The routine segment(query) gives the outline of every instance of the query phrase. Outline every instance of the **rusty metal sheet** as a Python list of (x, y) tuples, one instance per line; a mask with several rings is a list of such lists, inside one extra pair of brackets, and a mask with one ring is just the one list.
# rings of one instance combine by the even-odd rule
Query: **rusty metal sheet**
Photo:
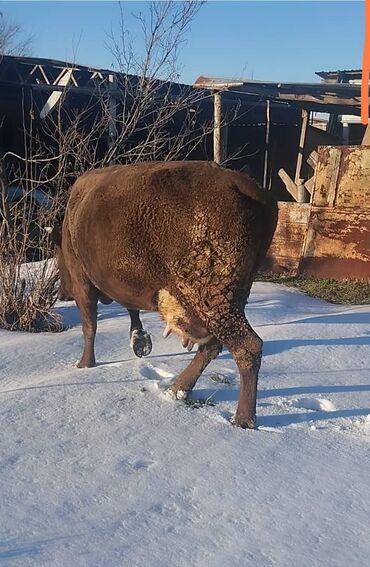
[(278, 227), (287, 223), (295, 223), (302, 224), (306, 225), (307, 223), (309, 212), (309, 203), (285, 202), (282, 201), (278, 203), (279, 214), (278, 223)]
[(346, 278), (356, 278), (365, 279), (370, 278), (370, 215), (366, 212), (353, 209), (330, 209), (313, 207), (311, 211), (302, 259), (300, 263), (299, 272), (323, 277)]
[(269, 261), (269, 268), (275, 271), (287, 270), (292, 271), (297, 269), (301, 258), (309, 212), (309, 204), (305, 203), (301, 203), (279, 202), (279, 216), (278, 223), (273, 240), (267, 255)]
[(316, 169), (312, 202), (299, 272), (324, 277), (364, 279), (370, 278), (370, 146), (325, 146), (318, 149), (318, 164)]
[(316, 170), (311, 205), (294, 203), (279, 203), (279, 222), (268, 255), (274, 267), (295, 270), (301, 273), (323, 277), (365, 279), (370, 279), (370, 146), (325, 146), (318, 148), (318, 164)]

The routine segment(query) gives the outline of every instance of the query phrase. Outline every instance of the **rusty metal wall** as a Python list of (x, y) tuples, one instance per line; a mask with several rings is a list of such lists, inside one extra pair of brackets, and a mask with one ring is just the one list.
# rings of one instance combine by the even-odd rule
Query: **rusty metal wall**
[(370, 146), (326, 146), (319, 148), (312, 201), (299, 269), (300, 273), (324, 277), (365, 279), (370, 278)]
[(311, 204), (279, 202), (279, 222), (267, 258), (266, 268), (279, 272), (288, 270), (296, 273), (328, 278), (342, 279), (346, 278), (361, 279), (370, 279), (370, 146), (323, 146), (318, 149), (318, 158)]

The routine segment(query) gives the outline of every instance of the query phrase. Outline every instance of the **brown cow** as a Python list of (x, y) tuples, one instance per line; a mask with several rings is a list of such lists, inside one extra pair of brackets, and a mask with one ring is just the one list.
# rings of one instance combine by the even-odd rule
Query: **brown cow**
[(225, 169), (209, 162), (152, 162), (125, 166), (115, 166), (89, 172), (78, 178), (72, 188), (63, 224), (61, 246), (57, 255), (62, 280), (76, 301), (81, 314), (85, 347), (78, 367), (90, 367), (95, 364), (94, 343), (97, 325), (97, 302), (101, 294), (118, 302), (127, 308), (158, 311), (166, 324), (165, 334), (173, 331), (182, 337), (184, 344), (198, 343), (199, 347), (193, 360), (172, 385), (171, 394), (181, 400), (191, 391), (202, 372), (212, 359), (216, 358), (224, 345), (229, 349), (240, 371), (240, 396), (235, 418), (236, 425), (251, 428), (255, 426), (256, 392), (263, 342), (247, 322), (244, 310), (256, 271), (270, 244), (277, 221), (277, 207), (267, 191), (261, 190), (252, 179), (241, 173)]
[[(150, 335), (144, 329), (140, 317), (139, 310), (135, 309), (128, 309), (128, 313), (130, 318), (130, 345), (136, 356), (140, 358), (144, 356), (148, 356), (151, 352), (152, 348), (152, 343)], [(53, 241), (57, 247), (57, 259), (59, 267), (60, 277), (60, 283), (58, 295), (58, 299), (62, 301), (72, 301), (74, 298), (72, 294), (72, 287), (68, 271), (65, 266), (62, 249), (61, 251), (62, 236), (60, 227), (57, 225), (53, 227), (46, 227), (46, 231), (51, 235)], [(108, 297), (102, 292), (98, 291), (98, 300), (105, 305), (111, 304), (114, 301)]]

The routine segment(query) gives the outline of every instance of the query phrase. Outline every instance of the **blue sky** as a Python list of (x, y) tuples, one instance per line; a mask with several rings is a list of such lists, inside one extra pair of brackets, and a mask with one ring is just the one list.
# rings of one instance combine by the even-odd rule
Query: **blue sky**
[[(232, 1), (208, 1), (197, 14), (180, 55), (183, 69), (180, 79), (184, 82), (191, 83), (200, 75), (250, 78), (277, 81), (316, 81), (314, 71), (325, 70), (360, 68), (362, 63), (364, 5), (362, 1), (314, 1), (308, 2), (298, 0), (289, 2), (275, 1), (236, 2)], [(13, 2), (0, 2), (0, 10), (7, 17), (18, 22), (34, 36), (33, 55), (58, 59), (74, 60), (80, 63), (98, 67), (111, 68), (112, 58), (106, 47), (106, 32), (117, 22), (119, 14), (117, 2), (70, 1), (66, 2)], [(135, 31), (135, 22), (130, 13), (146, 9), (145, 2), (123, 2), (128, 27)]]

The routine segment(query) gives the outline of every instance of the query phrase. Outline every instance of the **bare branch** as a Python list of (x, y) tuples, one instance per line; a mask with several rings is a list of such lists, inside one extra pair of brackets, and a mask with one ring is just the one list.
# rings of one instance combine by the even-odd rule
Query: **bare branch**
[(30, 35), (24, 35), (22, 28), (20, 24), (6, 19), (2, 13), (0, 13), (0, 55), (10, 55), (25, 56), (30, 54), (33, 37)]

